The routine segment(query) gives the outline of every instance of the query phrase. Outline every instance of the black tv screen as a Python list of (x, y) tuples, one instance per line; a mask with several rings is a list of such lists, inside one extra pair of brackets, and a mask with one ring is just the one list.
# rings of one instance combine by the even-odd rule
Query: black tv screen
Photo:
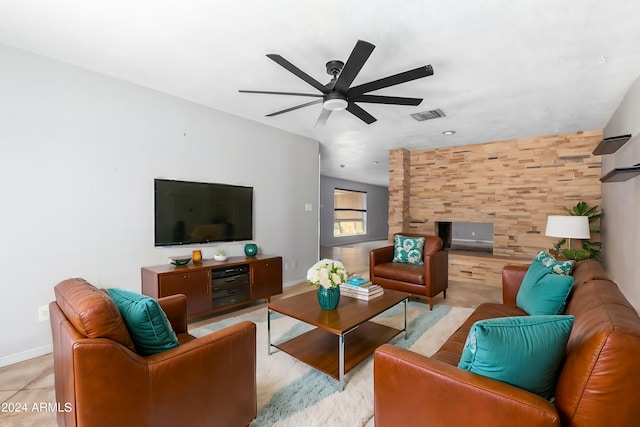
[(213, 183), (191, 182), (172, 180), (154, 179), (155, 199), (155, 246), (160, 246), (249, 240), (253, 240), (253, 187), (247, 187)]

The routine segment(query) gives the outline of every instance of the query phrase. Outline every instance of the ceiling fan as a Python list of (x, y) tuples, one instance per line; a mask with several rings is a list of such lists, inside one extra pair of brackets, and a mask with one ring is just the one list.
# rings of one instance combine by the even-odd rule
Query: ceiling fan
[(398, 97), (366, 94), (373, 91), (421, 78), (433, 75), (433, 69), (431, 65), (424, 66), (353, 87), (349, 87), (362, 68), (376, 46), (368, 42), (359, 39), (345, 64), (338, 60), (332, 60), (326, 63), (326, 72), (333, 77), (328, 84), (324, 85), (307, 74), (278, 54), (265, 55), (280, 65), (321, 92), (322, 94), (273, 91), (238, 90), (242, 93), (250, 93), (301, 96), (322, 98), (266, 115), (270, 117), (313, 105), (322, 103), (323, 108), (315, 126), (323, 126), (333, 111), (345, 109), (369, 125), (377, 119), (355, 103), (368, 103), (402, 105), (417, 106), (422, 102), (422, 98)]

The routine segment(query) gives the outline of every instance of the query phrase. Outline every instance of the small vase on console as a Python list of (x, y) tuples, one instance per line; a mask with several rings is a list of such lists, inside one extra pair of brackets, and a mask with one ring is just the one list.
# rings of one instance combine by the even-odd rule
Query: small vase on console
[(258, 253), (258, 246), (253, 243), (249, 243), (244, 246), (244, 252), (246, 256), (253, 257)]

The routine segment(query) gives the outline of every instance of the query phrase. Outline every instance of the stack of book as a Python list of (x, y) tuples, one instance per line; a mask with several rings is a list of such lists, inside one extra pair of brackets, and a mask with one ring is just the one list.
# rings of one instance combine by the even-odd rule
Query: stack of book
[(350, 277), (346, 283), (340, 285), (340, 292), (341, 296), (350, 297), (368, 301), (384, 294), (384, 290), (381, 286), (373, 284), (371, 281), (358, 277)]

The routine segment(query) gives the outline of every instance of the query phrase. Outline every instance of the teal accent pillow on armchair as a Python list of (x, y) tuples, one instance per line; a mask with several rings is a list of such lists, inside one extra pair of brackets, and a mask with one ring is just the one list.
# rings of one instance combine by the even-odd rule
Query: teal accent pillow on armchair
[(567, 298), (574, 282), (573, 276), (554, 274), (551, 268), (544, 265), (541, 261), (536, 258), (529, 267), (516, 296), (516, 305), (530, 315), (552, 315), (564, 313)]
[(394, 235), (394, 255), (393, 262), (423, 265), (423, 250), (425, 242), (425, 237), (411, 237), (399, 235)]
[(522, 388), (548, 399), (553, 399), (557, 376), (564, 352), (574, 321), (574, 315), (562, 315), (560, 316), (520, 316), (489, 319), (475, 322), (469, 332), (458, 367), (488, 377)]
[(122, 316), (133, 341), (137, 352), (144, 356), (158, 353), (179, 346), (177, 337), (170, 324), (166, 315), (156, 300), (148, 296), (121, 289), (109, 288), (107, 292), (118, 308)]

